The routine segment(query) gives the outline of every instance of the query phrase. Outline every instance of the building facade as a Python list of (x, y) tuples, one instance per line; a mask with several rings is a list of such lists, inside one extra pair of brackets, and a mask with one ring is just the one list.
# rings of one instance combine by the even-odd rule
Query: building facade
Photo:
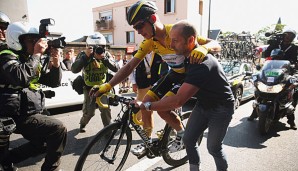
[[(126, 20), (126, 15), (127, 11), (131, 5), (138, 1), (136, 0), (127, 0), (103, 6), (92, 8), (93, 15), (94, 31), (99, 32), (104, 35), (107, 41), (111, 48), (115, 47), (119, 47), (126, 48), (126, 52), (130, 53), (137, 48), (143, 39), (143, 37), (136, 32), (133, 27), (128, 24)], [(201, 26), (202, 22), (202, 17), (199, 13), (199, 0), (153, 0), (156, 4), (158, 8), (157, 12), (161, 20), (165, 24), (171, 24), (175, 23), (180, 20), (187, 20), (193, 24), (194, 24), (198, 31), (198, 33), (202, 33)]]

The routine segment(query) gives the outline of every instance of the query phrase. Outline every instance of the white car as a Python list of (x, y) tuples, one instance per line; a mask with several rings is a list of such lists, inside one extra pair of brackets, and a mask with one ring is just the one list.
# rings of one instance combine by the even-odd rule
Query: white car
[(250, 63), (235, 61), (228, 61), (226, 62), (220, 62), (223, 67), (226, 76), (234, 95), (235, 99), (235, 109), (237, 109), (243, 101), (250, 99), (254, 97), (254, 87), (252, 79), (253, 68), (251, 64)]
[(62, 71), (62, 77), (61, 84), (60, 86), (56, 88), (52, 88), (44, 85), (41, 85), (42, 90), (46, 91), (49, 90), (55, 92), (55, 96), (51, 98), (46, 98), (45, 101), (45, 105), (47, 109), (70, 106), (75, 105), (82, 104), (84, 99), (83, 93), (82, 95), (78, 95), (78, 94), (72, 87), (72, 82), (78, 75), (83, 74), (80, 72), (76, 74), (72, 73), (72, 71)]

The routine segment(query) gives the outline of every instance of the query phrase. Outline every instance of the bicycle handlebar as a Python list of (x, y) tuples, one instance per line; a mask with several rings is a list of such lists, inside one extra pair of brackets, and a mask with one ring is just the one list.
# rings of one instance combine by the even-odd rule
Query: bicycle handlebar
[[(132, 108), (136, 108), (134, 103), (130, 103), (135, 99), (130, 99), (123, 97), (118, 96), (110, 92), (106, 92), (108, 93), (101, 94), (100, 96), (96, 97), (96, 102), (100, 107), (104, 108), (108, 108), (110, 106), (107, 104), (103, 104), (101, 101), (102, 96), (105, 95), (109, 97), (107, 98), (112, 98), (114, 101), (122, 103), (128, 106), (130, 105)], [(135, 124), (139, 125), (143, 125), (145, 123), (143, 122), (138, 120), (137, 118), (137, 114), (139, 110), (139, 107), (138, 110), (133, 111), (132, 115), (132, 119)]]

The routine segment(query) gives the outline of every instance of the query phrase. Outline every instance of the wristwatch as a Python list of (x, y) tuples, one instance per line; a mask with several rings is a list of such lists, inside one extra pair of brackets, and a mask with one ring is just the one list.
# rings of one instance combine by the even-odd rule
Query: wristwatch
[(147, 111), (151, 111), (151, 110), (150, 107), (151, 109), (151, 104), (153, 103), (149, 102), (146, 102), (142, 104), (144, 105), (144, 106)]

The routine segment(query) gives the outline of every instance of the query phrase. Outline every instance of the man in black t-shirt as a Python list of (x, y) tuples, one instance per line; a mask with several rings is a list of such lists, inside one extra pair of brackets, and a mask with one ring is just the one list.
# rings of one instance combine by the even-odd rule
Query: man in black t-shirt
[[(166, 97), (159, 101), (155, 102), (147, 102), (140, 105), (141, 110), (145, 108), (156, 111), (168, 111), (179, 107), (186, 103), (192, 96), (197, 95), (197, 102), (188, 121), (183, 138), (183, 140), (189, 160), (190, 170), (199, 170), (200, 159), (198, 151), (197, 142), (200, 136), (208, 127), (208, 137), (207, 144), (209, 153), (213, 156), (217, 169), (225, 171), (228, 167), (227, 161), (222, 149), (222, 143), (226, 133), (229, 124), (232, 118), (234, 111), (234, 97), (233, 95), (222, 68), (215, 57), (208, 53), (201, 64), (189, 64), (186, 71), (186, 77), (184, 82), (179, 89), (176, 95)], [(171, 46), (178, 55), (182, 55), (189, 57), (191, 50), (198, 46), (199, 46), (195, 38), (197, 34), (195, 28), (190, 24), (184, 21), (175, 24), (170, 32)]]

